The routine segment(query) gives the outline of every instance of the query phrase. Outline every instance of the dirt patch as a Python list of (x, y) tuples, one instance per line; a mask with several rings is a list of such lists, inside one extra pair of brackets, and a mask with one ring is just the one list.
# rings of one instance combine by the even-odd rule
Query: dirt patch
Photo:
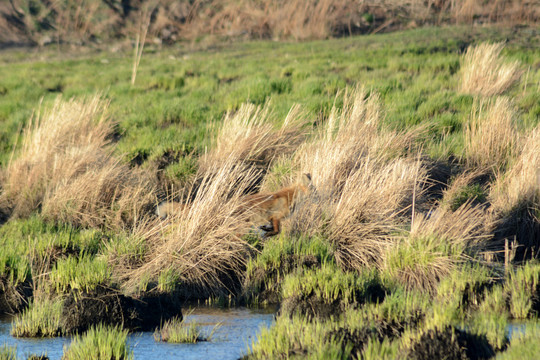
[(90, 293), (86, 292), (80, 293), (72, 292), (64, 302), (63, 316), (63, 331), (68, 334), (81, 333), (87, 330), (90, 326), (100, 323), (111, 325), (121, 324), (124, 328), (141, 331), (151, 331), (167, 320), (174, 317), (182, 317), (180, 300), (169, 295), (157, 295), (138, 298), (128, 297), (120, 294), (115, 290), (100, 286)]
[(0, 277), (0, 314), (14, 314), (23, 310), (28, 304), (28, 298), (30, 298), (32, 294), (32, 286), (27, 282), (21, 283), (15, 286), (2, 274)]
[(439, 359), (458, 360), (464, 360), (469, 359), (473, 360), (482, 359), (488, 359), (495, 356), (494, 350), (487, 340), (486, 337), (468, 333), (450, 326), (446, 326), (443, 330), (428, 330), (409, 350), (406, 355), (406, 359), (423, 360)]

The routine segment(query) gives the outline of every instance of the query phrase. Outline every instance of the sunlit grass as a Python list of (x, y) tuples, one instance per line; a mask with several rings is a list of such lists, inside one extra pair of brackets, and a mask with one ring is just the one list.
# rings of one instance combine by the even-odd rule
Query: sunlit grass
[(218, 324), (213, 327), (211, 331), (207, 332), (202, 330), (201, 325), (194, 321), (186, 322), (175, 317), (174, 319), (166, 321), (154, 334), (154, 338), (156, 341), (160, 341), (172, 343), (195, 343), (203, 341), (211, 341), (213, 334), (222, 324)]
[(61, 317), (63, 306), (62, 299), (57, 299), (53, 300), (47, 299), (34, 299), (34, 301), (21, 313), (16, 316), (12, 323), (11, 335), (18, 337), (53, 337), (61, 335)]
[(133, 358), (133, 350), (127, 344), (128, 331), (117, 327), (109, 327), (102, 325), (98, 325), (89, 329), (86, 333), (75, 336), (69, 346), (64, 346), (63, 360), (107, 359), (128, 360)]

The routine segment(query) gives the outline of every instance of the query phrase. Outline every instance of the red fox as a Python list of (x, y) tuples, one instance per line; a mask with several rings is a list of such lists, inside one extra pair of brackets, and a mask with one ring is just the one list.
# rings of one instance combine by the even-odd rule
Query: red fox
[(272, 226), (271, 230), (265, 230), (269, 227), (261, 226), (260, 228), (266, 231), (265, 237), (276, 235), (281, 231), (281, 220), (289, 215), (292, 206), (299, 196), (307, 194), (311, 187), (311, 178), (310, 174), (303, 174), (301, 182), (272, 193), (262, 193), (245, 196), (245, 207), (253, 212), (252, 222), (258, 224), (270, 222)]
[[(289, 215), (292, 206), (299, 196), (308, 194), (312, 186), (310, 174), (303, 174), (302, 178), (300, 182), (272, 193), (261, 193), (250, 195), (244, 197), (245, 202), (241, 207), (243, 211), (249, 211), (252, 213), (251, 220), (254, 224), (263, 224), (259, 227), (266, 232), (264, 236), (266, 237), (275, 235), (279, 233), (281, 229), (281, 220)], [(174, 202), (162, 202), (156, 209), (156, 215), (163, 219), (170, 215), (177, 213), (185, 209), (189, 205), (172, 201)], [(271, 222), (271, 228), (265, 224)]]

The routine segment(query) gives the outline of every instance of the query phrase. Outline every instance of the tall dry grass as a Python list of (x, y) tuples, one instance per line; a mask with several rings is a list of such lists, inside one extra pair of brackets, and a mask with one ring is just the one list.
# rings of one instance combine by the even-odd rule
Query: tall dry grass
[(418, 160), (407, 154), (417, 134), (415, 130), (403, 134), (381, 129), (381, 113), (377, 95), (367, 96), (363, 89), (358, 88), (344, 93), (344, 103), (342, 111), (334, 107), (328, 120), (313, 140), (305, 144), (296, 154), (299, 169), (303, 172), (311, 173), (315, 190), (306, 198), (298, 203), (295, 211), (285, 226), (288, 232), (308, 235), (323, 235), (336, 245), (336, 258), (342, 267), (360, 269), (364, 266), (371, 266), (376, 263), (392, 229), (401, 222), (400, 216), (412, 203), (414, 197), (420, 195), (427, 174)]
[(51, 109), (41, 109), (31, 120), (23, 132), (21, 148), (13, 156), (3, 176), (3, 191), (0, 202), (14, 217), (25, 217), (40, 209), (44, 217), (54, 221), (71, 223), (77, 226), (109, 226), (113, 228), (122, 228), (132, 224), (143, 215), (145, 205), (149, 206), (155, 202), (154, 188), (150, 176), (145, 174), (134, 172), (113, 156), (109, 140), (114, 124), (109, 121), (106, 114), (108, 103), (98, 95), (82, 101), (73, 99), (66, 102), (58, 97)]
[(538, 126), (525, 138), (521, 151), (512, 165), (506, 172), (498, 173), (488, 196), (494, 217), (499, 219), (500, 224), (496, 233), (497, 238), (515, 240), (519, 245), (517, 259), (519, 260), (528, 257), (538, 257), (540, 246), (540, 127)]
[(157, 0), (130, 1), (110, 0), (79, 1), (75, 2), (34, 0), (31, 12), (28, 0), (13, 0), (8, 4), (0, 3), (0, 28), (7, 30), (0, 33), (0, 41), (40, 42), (40, 38), (52, 36), (53, 40), (79, 42), (93, 38), (112, 39), (127, 35), (137, 27), (137, 13), (144, 7), (155, 7), (149, 30), (150, 38), (159, 38), (168, 43), (184, 39), (198, 39), (205, 34), (232, 37), (306, 39), (318, 39), (360, 33), (369, 33), (434, 24), (476, 23), (537, 24), (540, 20), (540, 10), (535, 1), (525, 0), (487, 1), (481, 0), (443, 0), (439, 1), (409, 0), (300, 0), (260, 0), (256, 1), (218, 0), (193, 1)]
[(306, 117), (299, 106), (293, 106), (279, 129), (275, 129), (270, 119), (270, 108), (268, 104), (262, 107), (251, 104), (242, 104), (237, 111), (227, 113), (219, 127), (211, 149), (200, 161), (201, 168), (214, 166), (224, 161), (233, 159), (239, 162), (246, 162), (265, 169), (278, 155), (289, 155), (304, 141), (306, 134), (305, 128), (306, 122)]
[(223, 294), (234, 290), (233, 285), (240, 283), (236, 280), (242, 277), (247, 253), (249, 246), (242, 238), (251, 228), (249, 211), (241, 211), (244, 203), (243, 195), (256, 173), (253, 168), (239, 165), (233, 156), (202, 174), (202, 180), (191, 203), (180, 211), (168, 218), (166, 222), (156, 222), (141, 230), (140, 237), (146, 238), (148, 248), (147, 257), (141, 267), (125, 273), (125, 288), (129, 291), (134, 291), (142, 287), (155, 285), (159, 290), (167, 287), (172, 283), (180, 282), (186, 286), (200, 290), (205, 296)]
[(516, 155), (521, 144), (520, 134), (516, 128), (516, 119), (517, 117), (510, 99), (506, 97), (498, 97), (493, 101), (481, 102), (479, 106), (473, 108), (471, 118), (465, 128), (465, 144), (464, 148), (466, 160), (470, 167), (475, 167), (501, 169), (505, 168), (508, 164)]
[(515, 161), (506, 173), (499, 173), (494, 183), (490, 192), (490, 201), (494, 210), (504, 213), (507, 213), (514, 209), (526, 204), (534, 205), (536, 209), (540, 209), (540, 126), (538, 126), (522, 141), (521, 150)]
[(469, 47), (462, 60), (461, 69), (461, 92), (486, 96), (500, 95), (506, 91), (519, 81), (523, 72), (518, 61), (509, 62), (505, 62), (500, 54), (504, 47), (504, 43), (497, 43), (491, 44), (487, 43), (483, 43), (473, 47)]
[(257, 2), (249, 1), (226, 1), (215, 1), (210, 5), (197, 8), (198, 12), (182, 30), (190, 36), (197, 34), (206, 33), (231, 36), (245, 35), (258, 38), (292, 38), (298, 40), (318, 38), (325, 38), (339, 31), (345, 31), (363, 19), (358, 11), (358, 5), (348, 0), (329, 0), (317, 1), (313, 0), (303, 1), (299, 0), (287, 1), (266, 0)]

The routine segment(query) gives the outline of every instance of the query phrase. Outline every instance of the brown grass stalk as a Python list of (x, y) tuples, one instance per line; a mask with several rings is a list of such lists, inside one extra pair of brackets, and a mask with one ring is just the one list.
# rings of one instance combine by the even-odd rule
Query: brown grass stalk
[(229, 159), (234, 159), (240, 162), (247, 162), (262, 167), (266, 167), (273, 161), (276, 156), (290, 154), (304, 141), (306, 133), (303, 128), (306, 124), (306, 118), (299, 106), (293, 106), (279, 129), (275, 129), (270, 120), (270, 109), (268, 104), (262, 107), (244, 103), (237, 111), (227, 113), (219, 127), (212, 149), (201, 161), (201, 166), (211, 166)]

